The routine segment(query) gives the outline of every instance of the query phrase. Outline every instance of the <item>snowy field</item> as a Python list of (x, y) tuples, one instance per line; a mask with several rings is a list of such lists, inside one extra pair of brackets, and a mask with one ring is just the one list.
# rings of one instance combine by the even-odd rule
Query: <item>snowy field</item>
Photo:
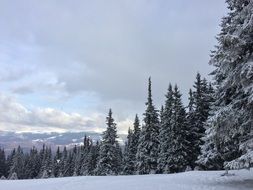
[(76, 177), (72, 177), (49, 179), (23, 180), (9, 181), (11, 180), (0, 180), (0, 190), (236, 190), (253, 190), (253, 169), (250, 171), (246, 170), (234, 171), (230, 171), (236, 175), (223, 177), (220, 175), (225, 172), (221, 171), (195, 171), (175, 174), (161, 175), (154, 175), (132, 176), (114, 176), (96, 177), (92, 176)]

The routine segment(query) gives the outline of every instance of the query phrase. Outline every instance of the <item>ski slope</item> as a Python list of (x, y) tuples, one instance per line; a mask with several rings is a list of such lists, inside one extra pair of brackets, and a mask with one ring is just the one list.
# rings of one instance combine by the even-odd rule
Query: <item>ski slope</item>
[(253, 169), (250, 171), (246, 170), (234, 171), (229, 172), (236, 174), (233, 176), (220, 176), (225, 171), (194, 171), (182, 173), (175, 174), (161, 175), (153, 175), (131, 176), (106, 176), (100, 177), (90, 176), (76, 177), (56, 178), (46, 179), (24, 180), (18, 180), (14, 181), (8, 180), (0, 180), (0, 190), (253, 190)]

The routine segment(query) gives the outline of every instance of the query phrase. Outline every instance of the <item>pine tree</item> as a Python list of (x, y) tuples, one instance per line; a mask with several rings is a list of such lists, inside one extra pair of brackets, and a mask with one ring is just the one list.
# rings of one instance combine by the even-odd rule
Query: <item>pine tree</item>
[(200, 154), (201, 145), (203, 145), (203, 138), (205, 134), (205, 126), (208, 116), (209, 118), (213, 97), (213, 92), (212, 85), (208, 83), (206, 79), (204, 78), (202, 79), (200, 74), (198, 72), (196, 76), (196, 80), (194, 83), (194, 90), (193, 92), (190, 88), (189, 95), (189, 100), (187, 117), (188, 127), (188, 134), (187, 139), (192, 145), (191, 149), (188, 150), (188, 156), (189, 154), (188, 161), (189, 166), (193, 169), (196, 165), (196, 163), (197, 159)]
[(181, 96), (177, 86), (175, 86), (173, 94), (173, 99), (172, 110), (170, 136), (170, 142), (168, 152), (167, 165), (168, 163), (168, 171), (172, 173), (185, 171), (186, 168), (188, 164), (188, 150), (191, 146), (188, 141), (186, 137), (188, 136), (188, 130), (187, 126), (186, 113), (182, 103)]
[(81, 167), (80, 170), (81, 175), (91, 175), (92, 172), (90, 167), (89, 164), (91, 157), (93, 157), (92, 153), (92, 149), (91, 151), (93, 144), (92, 146), (92, 142), (85, 134), (84, 141), (84, 146), (83, 146), (80, 158)]
[(200, 150), (202, 134), (199, 134), (199, 129), (195, 122), (196, 122), (195, 102), (192, 90), (190, 88), (189, 95), (189, 100), (187, 118), (187, 122), (189, 134), (188, 133), (187, 139), (191, 145), (192, 146), (189, 150), (188, 155), (188, 161), (189, 165), (192, 169), (194, 168), (196, 164), (195, 163), (197, 159), (200, 154)]
[(227, 16), (223, 18), (221, 26), (222, 27), (221, 32), (217, 38), (219, 44), (213, 52), (210, 62), (212, 65), (216, 67), (212, 74), (214, 77), (216, 86), (215, 93), (214, 113), (208, 122), (208, 127), (206, 133), (205, 143), (202, 148), (202, 159), (204, 154), (210, 159), (204, 161), (211, 163), (213, 158), (216, 158), (220, 156), (223, 162), (228, 162), (224, 167), (237, 168), (251, 167), (253, 163), (253, 109), (253, 88), (252, 84), (253, 78), (252, 56), (253, 48), (253, 25), (252, 20), (253, 8), (253, 4), (252, 0), (227, 0), (229, 11)]
[(124, 157), (124, 163), (123, 174), (128, 175), (130, 175), (134, 173), (135, 169), (134, 165), (134, 161), (135, 155), (132, 154), (133, 142), (133, 133), (132, 129), (129, 128), (128, 130), (127, 141), (125, 144)]
[(6, 180), (6, 177), (5, 176), (1, 176), (0, 180)]
[(100, 148), (98, 163), (96, 170), (96, 174), (99, 175), (118, 175), (120, 172), (120, 162), (119, 157), (120, 159), (120, 153), (118, 150), (118, 144), (117, 137), (118, 139), (116, 128), (116, 123), (115, 125), (114, 120), (112, 117), (112, 112), (110, 108), (108, 115), (106, 119), (107, 128), (105, 132), (103, 133), (103, 137)]
[(40, 171), (39, 176), (40, 177), (42, 178), (49, 177), (52, 175), (53, 170), (52, 157), (52, 153), (51, 148), (44, 145), (43, 144), (43, 148), (40, 153), (41, 163)]
[(39, 160), (39, 155), (37, 150), (34, 146), (30, 151), (30, 153), (25, 155), (25, 161), (24, 165), (25, 171), (25, 179), (31, 179), (36, 178), (39, 174), (40, 169)]
[(160, 143), (159, 150), (158, 168), (158, 172), (161, 173), (168, 173), (169, 167), (167, 160), (169, 156), (169, 151), (168, 151), (170, 148), (172, 138), (171, 136), (171, 132), (173, 107), (172, 108), (174, 99), (173, 96), (173, 91), (172, 86), (173, 85), (169, 84), (168, 93), (167, 91), (166, 98), (165, 106), (161, 114), (161, 118), (159, 136)]
[(55, 177), (59, 177), (61, 172), (61, 166), (60, 162), (62, 161), (62, 154), (60, 150), (60, 148), (58, 145), (56, 153), (53, 160), (53, 174)]
[(91, 140), (91, 145), (89, 153), (87, 155), (87, 170), (85, 175), (95, 175), (95, 170), (97, 165), (99, 154), (99, 144), (98, 140), (94, 146)]
[(134, 173), (132, 174), (136, 173), (137, 169), (136, 167), (137, 163), (137, 153), (139, 142), (141, 131), (140, 125), (140, 121), (137, 114), (136, 113), (135, 119), (133, 125), (133, 131), (131, 148), (130, 150), (131, 158), (133, 162), (134, 169)]
[(67, 163), (68, 159), (68, 152), (66, 147), (65, 145), (62, 153), (62, 158), (59, 162), (60, 168), (60, 172), (59, 176), (63, 177), (68, 176), (67, 169), (68, 171), (68, 161)]
[(0, 176), (7, 176), (7, 166), (5, 153), (4, 149), (1, 149), (0, 147)]
[[(198, 132), (197, 133), (199, 142), (197, 143), (198, 145), (199, 146), (203, 144), (203, 142), (201, 139), (204, 135), (205, 131), (205, 127), (204, 126), (209, 114), (209, 107), (208, 103), (206, 99), (207, 88), (207, 84), (205, 79), (201, 79), (201, 75), (198, 73), (197, 72), (196, 80), (194, 86), (195, 90), (193, 93), (195, 107), (194, 114), (195, 125), (194, 127), (198, 129)], [(200, 146), (198, 152), (199, 154), (200, 152)]]
[(151, 78), (149, 78), (148, 91), (148, 100), (146, 104), (147, 108), (144, 114), (144, 125), (143, 125), (139, 141), (138, 149), (137, 154), (137, 173), (140, 174), (145, 174), (156, 173), (157, 167), (157, 162), (159, 145), (159, 141), (158, 137), (159, 133), (159, 119), (158, 112), (155, 108), (153, 104), (151, 88)]
[(16, 151), (14, 151), (15, 153), (12, 158), (9, 172), (9, 177), (10, 179), (13, 175), (15, 178), (14, 172), (17, 176), (17, 178), (22, 179), (24, 178), (24, 155), (22, 150), (20, 146), (19, 145)]
[(17, 174), (18, 173), (14, 172), (10, 175), (9, 180), (17, 180), (18, 178)]

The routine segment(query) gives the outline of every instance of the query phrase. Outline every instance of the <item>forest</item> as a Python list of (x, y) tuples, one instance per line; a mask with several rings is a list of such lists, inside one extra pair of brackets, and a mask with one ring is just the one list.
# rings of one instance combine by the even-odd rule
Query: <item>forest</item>
[(101, 141), (95, 142), (86, 136), (82, 146), (76, 146), (72, 149), (62, 148), (53, 153), (49, 146), (44, 145), (42, 149), (38, 151), (35, 146), (28, 153), (24, 153), (21, 147), (15, 149), (7, 156), (4, 149), (0, 148), (0, 178), (5, 179), (28, 179), (73, 176), (79, 176), (94, 175), (98, 176), (111, 175), (128, 175), (161, 174), (175, 173), (193, 170), (214, 170), (250, 168), (253, 164), (253, 47), (253, 4), (251, 0), (228, 0), (229, 13), (221, 21), (221, 31), (217, 36), (217, 44), (211, 54), (210, 64), (215, 68), (211, 74), (213, 80), (209, 82), (198, 73), (193, 85), (188, 94), (189, 104), (185, 106), (182, 101), (182, 95), (177, 85), (173, 85), (168, 82), (168, 88), (165, 94), (164, 105), (158, 109), (153, 103), (151, 77), (148, 81), (148, 91), (142, 123), (136, 114), (133, 125), (129, 127), (127, 139), (124, 146), (120, 146), (117, 140), (117, 127), (110, 108), (105, 124), (107, 128), (103, 133)]

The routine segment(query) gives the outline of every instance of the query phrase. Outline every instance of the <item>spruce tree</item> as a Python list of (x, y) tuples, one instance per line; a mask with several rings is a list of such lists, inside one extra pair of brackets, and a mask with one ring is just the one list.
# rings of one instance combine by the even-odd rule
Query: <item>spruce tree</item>
[[(253, 149), (252, 145), (253, 139), (253, 97), (253, 88), (252, 84), (253, 78), (252, 56), (253, 48), (253, 25), (252, 20), (253, 8), (253, 4), (252, 0), (227, 0), (229, 12), (227, 16), (222, 19), (221, 31), (217, 38), (218, 42), (218, 45), (212, 55), (210, 62), (210, 64), (216, 67), (212, 74), (214, 78), (216, 86), (215, 92), (214, 115), (209, 119), (206, 134), (205, 143), (202, 148), (202, 155), (200, 159), (204, 165), (213, 161), (211, 160), (220, 156), (225, 164), (225, 167), (236, 168), (251, 167), (253, 163)], [(203, 159), (205, 154), (208, 159)]]
[(28, 154), (26, 154), (25, 164), (24, 168), (25, 168), (26, 177), (24, 178), (28, 179), (32, 179), (37, 177), (39, 173), (40, 169), (39, 160), (39, 155), (37, 150), (34, 146), (30, 151), (30, 153)]
[[(206, 99), (207, 88), (207, 84), (205, 79), (201, 79), (201, 75), (198, 73), (197, 72), (196, 80), (194, 84), (194, 90), (193, 94), (195, 107), (194, 114), (195, 125), (194, 128), (198, 129), (198, 132), (197, 133), (199, 142), (197, 143), (198, 145), (199, 146), (203, 144), (203, 142), (201, 138), (203, 137), (205, 132), (205, 128), (204, 126), (209, 114), (209, 106), (207, 105), (208, 103)], [(198, 152), (199, 154), (200, 152), (200, 146)]]
[(12, 180), (17, 180), (18, 178), (17, 174), (18, 173), (14, 172), (12, 173), (11, 173), (10, 177), (7, 179)]
[(68, 168), (68, 161), (67, 163), (68, 159), (68, 152), (66, 147), (65, 145), (62, 153), (62, 158), (59, 163), (60, 165), (60, 172), (59, 176), (62, 177), (68, 176), (68, 172), (67, 174)]
[(97, 165), (96, 172), (97, 175), (117, 175), (121, 172), (120, 169), (120, 153), (118, 147), (116, 124), (115, 125), (114, 120), (112, 117), (112, 112), (110, 108), (108, 115), (106, 119), (107, 128), (105, 132), (103, 133), (103, 137), (100, 148), (98, 163)]
[(56, 153), (53, 160), (53, 174), (55, 177), (59, 177), (61, 172), (60, 169), (61, 171), (61, 167), (60, 163), (62, 159), (62, 154), (60, 150), (60, 148), (58, 145)]
[(13, 175), (15, 178), (15, 173), (17, 176), (17, 178), (22, 179), (24, 179), (24, 156), (23, 151), (19, 145), (16, 151), (13, 152), (15, 152), (12, 158), (9, 172), (9, 177), (10, 179)]
[(134, 165), (134, 161), (136, 154), (135, 156), (132, 152), (133, 144), (133, 133), (132, 129), (129, 128), (128, 130), (127, 141), (125, 144), (124, 157), (124, 162), (123, 160), (124, 165), (123, 170), (123, 174), (128, 175), (130, 175), (134, 173), (135, 169)]
[(194, 83), (194, 88), (193, 92), (190, 88), (189, 95), (189, 100), (187, 117), (188, 127), (188, 134), (187, 139), (192, 145), (191, 149), (188, 150), (189, 157), (188, 158), (189, 165), (192, 169), (196, 166), (196, 162), (198, 157), (200, 154), (201, 145), (203, 145), (203, 138), (205, 134), (205, 126), (207, 119), (209, 116), (212, 103), (212, 101), (213, 93), (211, 84), (208, 85), (208, 81), (204, 78), (202, 79), (200, 74), (198, 72), (196, 76), (196, 80)]
[(143, 125), (139, 141), (138, 149), (137, 154), (137, 173), (140, 174), (145, 174), (156, 173), (157, 167), (157, 163), (159, 144), (159, 137), (158, 139), (159, 131), (159, 117), (158, 112), (153, 104), (151, 88), (151, 78), (149, 78), (148, 91), (148, 99), (146, 105), (147, 106), (146, 110), (144, 114), (144, 125)]
[(197, 159), (200, 154), (201, 139), (203, 134), (199, 134), (199, 129), (197, 124), (196, 126), (196, 119), (195, 102), (192, 90), (190, 88), (189, 95), (189, 103), (187, 109), (188, 107), (187, 120), (188, 130), (189, 132), (187, 138), (187, 139), (191, 145), (191, 147), (188, 152), (188, 160), (189, 166), (193, 169), (196, 165), (196, 163), (195, 163)]
[(1, 149), (0, 147), (0, 176), (7, 176), (7, 166), (5, 153), (4, 149)]
[(137, 169), (136, 170), (137, 158), (137, 153), (139, 142), (141, 131), (140, 125), (140, 121), (138, 116), (136, 113), (135, 119), (133, 125), (133, 130), (132, 141), (131, 141), (132, 143), (130, 151), (131, 151), (131, 155), (134, 167), (134, 173), (136, 173)]
[(89, 153), (87, 155), (87, 170), (85, 174), (86, 175), (95, 175), (95, 170), (97, 165), (99, 154), (99, 144), (98, 140), (94, 146), (91, 140), (91, 145)]
[(186, 113), (183, 104), (182, 105), (181, 95), (179, 91), (177, 86), (175, 86), (173, 94), (172, 114), (171, 119), (170, 138), (170, 142), (167, 155), (168, 155), (167, 161), (168, 167), (168, 171), (172, 173), (185, 171), (186, 168), (188, 164), (188, 151), (191, 145), (190, 145), (188, 139), (187, 141), (188, 132), (186, 116)]
[(168, 91), (165, 97), (166, 97), (165, 106), (162, 112), (161, 117), (160, 127), (159, 136), (160, 143), (159, 150), (158, 168), (158, 172), (161, 173), (168, 173), (169, 171), (169, 166), (167, 161), (169, 156), (169, 151), (171, 143), (172, 137), (171, 129), (172, 123), (173, 103), (174, 99), (173, 96), (173, 91), (172, 86), (173, 85), (169, 84)]

